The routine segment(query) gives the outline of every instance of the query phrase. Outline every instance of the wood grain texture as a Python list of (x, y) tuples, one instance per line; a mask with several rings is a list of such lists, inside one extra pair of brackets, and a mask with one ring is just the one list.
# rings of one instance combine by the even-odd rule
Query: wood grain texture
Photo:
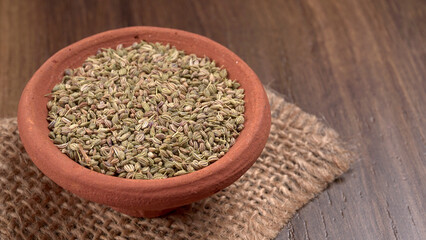
[(352, 170), (301, 210), (276, 239), (423, 239), (426, 235), (426, 188), (424, 183), (426, 176), (426, 2), (421, 0), (391, 1), (380, 0), (374, 1), (317, 1), (311, 0), (293, 1), (82, 1), (0, 0), (0, 117), (15, 116), (20, 93), (31, 76), (46, 59), (60, 49), (80, 39), (105, 30), (134, 25), (147, 25), (176, 28), (202, 34), (228, 47), (242, 58), (252, 67), (264, 84), (284, 94), (287, 100), (296, 104), (306, 111), (323, 118), (326, 123), (337, 130), (341, 135), (360, 156)]

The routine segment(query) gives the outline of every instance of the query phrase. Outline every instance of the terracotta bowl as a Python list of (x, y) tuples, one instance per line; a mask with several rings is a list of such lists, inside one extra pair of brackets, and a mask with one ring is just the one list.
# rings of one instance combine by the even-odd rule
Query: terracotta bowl
[[(203, 36), (179, 30), (153, 27), (130, 27), (105, 32), (91, 36), (66, 47), (55, 54), (40, 67), (25, 87), (20, 100), (18, 112), (18, 125), (21, 139), (30, 157), (36, 166), (47, 176), (60, 186), (82, 198), (110, 206), (118, 211), (132, 216), (143, 217), (154, 217), (162, 215), (179, 207), (207, 197), (230, 185), (251, 167), (262, 151), (266, 143), (269, 134), (271, 121), (270, 108), (264, 88), (256, 75), (245, 62), (225, 47)], [(152, 180), (140, 180), (126, 179), (104, 175), (88, 169), (75, 162), (59, 151), (48, 137), (48, 124), (46, 120), (47, 112), (46, 104), (49, 98), (43, 96), (50, 92), (54, 85), (60, 82), (64, 69), (79, 67), (87, 57), (96, 53), (99, 48), (114, 47), (121, 43), (127, 46), (142, 40), (153, 42), (169, 43), (188, 53), (194, 53), (200, 57), (207, 56), (216, 61), (219, 66), (224, 66), (228, 71), (230, 78), (238, 81), (245, 90), (245, 128), (227, 153), (215, 163), (205, 168), (186, 175), (166, 179)]]

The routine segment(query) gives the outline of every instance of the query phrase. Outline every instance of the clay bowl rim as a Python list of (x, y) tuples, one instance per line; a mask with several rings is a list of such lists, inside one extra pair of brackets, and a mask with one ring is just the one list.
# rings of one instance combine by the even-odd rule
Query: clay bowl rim
[[(36, 72), (27, 84), (22, 94), (18, 109), (18, 125), (22, 141), (30, 157), (40, 170), (60, 186), (84, 198), (97, 202), (116, 207), (126, 207), (133, 206), (142, 209), (161, 209), (181, 206), (206, 197), (226, 187), (239, 178), (255, 161), (260, 154), (266, 142), (270, 128), (270, 113), (269, 104), (263, 86), (258, 78), (248, 65), (230, 50), (216, 42), (200, 35), (180, 30), (154, 27), (128, 27), (102, 32), (83, 39), (60, 50), (47, 60)], [(231, 79), (234, 71), (239, 70), (245, 79), (236, 79), (246, 91), (246, 123), (244, 128), (234, 144), (225, 155), (212, 165), (197, 171), (181, 176), (164, 179), (140, 180), (126, 179), (110, 176), (93, 171), (80, 165), (59, 151), (48, 137), (47, 123), (45, 119), (47, 115), (46, 105), (48, 98), (44, 97), (54, 85), (59, 82), (65, 68), (79, 66), (87, 56), (94, 54), (99, 47), (114, 47), (120, 42), (126, 45), (146, 39), (151, 42), (169, 43), (186, 52), (198, 54), (206, 49), (205, 55), (213, 54), (221, 59), (230, 59), (228, 64), (218, 59), (217, 63), (227, 68)], [(183, 47), (179, 45), (189, 41), (193, 44)], [(198, 50), (189, 52), (188, 48), (197, 48), (201, 46)], [(217, 60), (213, 55), (212, 59)]]

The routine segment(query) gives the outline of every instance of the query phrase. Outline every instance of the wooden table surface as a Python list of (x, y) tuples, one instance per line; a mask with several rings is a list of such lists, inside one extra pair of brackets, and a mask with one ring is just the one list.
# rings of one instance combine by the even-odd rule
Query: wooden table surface
[(182, 29), (206, 36), (228, 47), (248, 63), (267, 87), (273, 88), (285, 95), (287, 100), (296, 104), (306, 111), (320, 117), (330, 126), (336, 129), (359, 156), (351, 171), (345, 175), (297, 213), (276, 239), (426, 239), (426, 25), (426, 2), (421, 0), (398, 1), (394, 0), (320, 1), (312, 0), (290, 1), (76, 1), (0, 0), (0, 117), (15, 116), (20, 93), (31, 76), (46, 59), (60, 49), (80, 39), (105, 30), (134, 25), (147, 25)]

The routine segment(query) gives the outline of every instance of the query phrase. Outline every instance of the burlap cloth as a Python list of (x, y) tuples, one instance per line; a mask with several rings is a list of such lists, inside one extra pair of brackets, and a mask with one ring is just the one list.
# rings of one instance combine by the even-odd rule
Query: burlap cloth
[(117, 212), (105, 206), (82, 199), (64, 190), (41, 173), (29, 159), (19, 139), (16, 118), (0, 119), (0, 239), (267, 239), (274, 238), (299, 208), (313, 198), (336, 178), (348, 169), (350, 154), (342, 145), (335, 131), (327, 127), (315, 117), (300, 110), (297, 106), (285, 102), (283, 98), (269, 91), (268, 95), (270, 100), (272, 113), (272, 125), (270, 137), (261, 156), (249, 171), (233, 184), (220, 192), (204, 200), (182, 208), (164, 217), (151, 219), (133, 218)]

